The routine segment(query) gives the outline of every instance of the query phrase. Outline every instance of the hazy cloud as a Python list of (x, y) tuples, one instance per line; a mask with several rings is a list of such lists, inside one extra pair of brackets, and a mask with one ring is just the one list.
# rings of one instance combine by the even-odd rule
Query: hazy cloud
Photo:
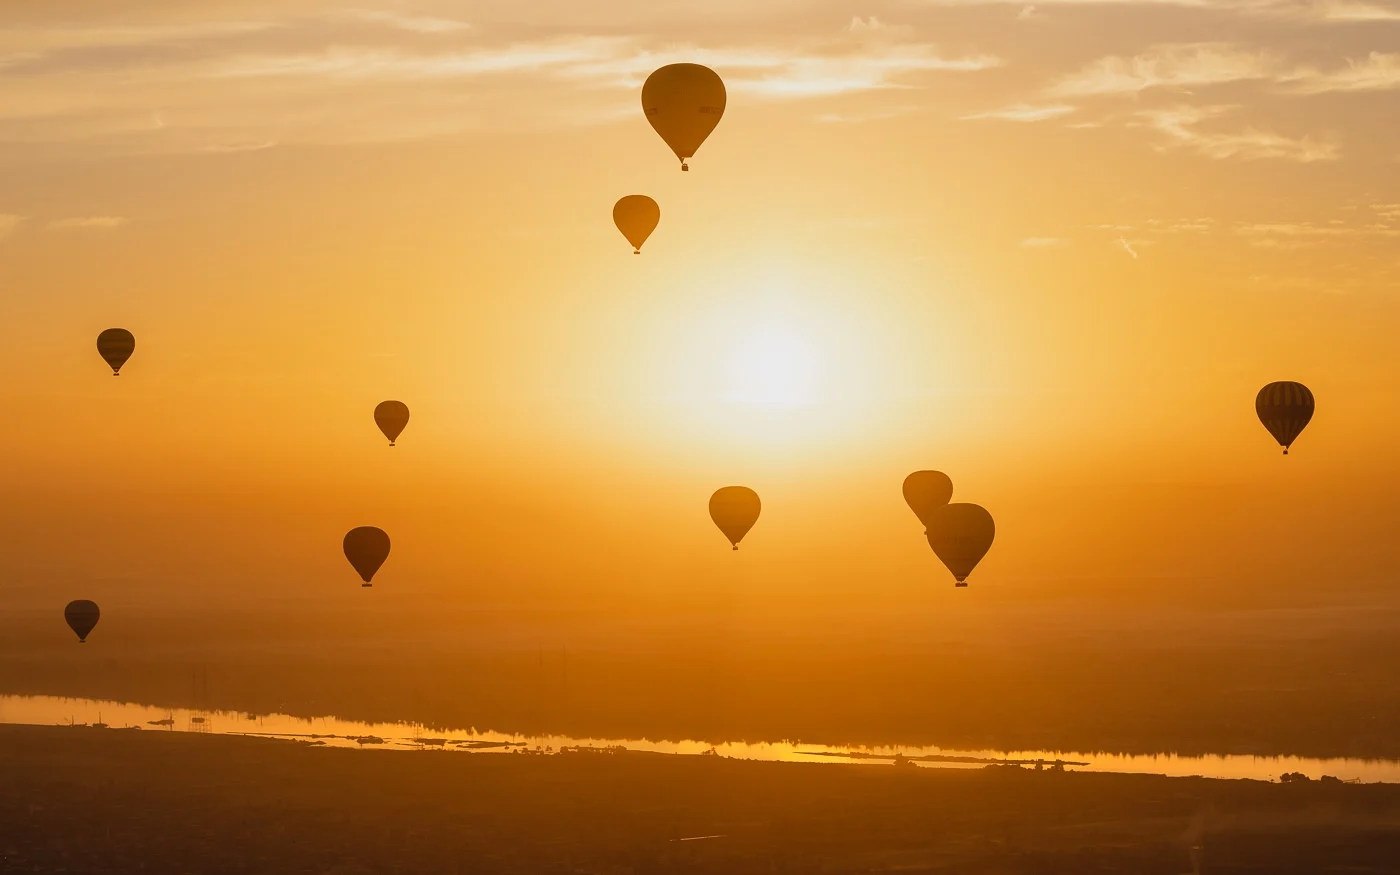
[(1052, 237), (1029, 237), (1020, 241), (1020, 246), (1024, 248), (1047, 248), (1056, 247), (1068, 244), (1068, 241), (1062, 238)]
[(867, 18), (854, 16), (849, 24), (848, 29), (853, 35), (886, 39), (893, 38), (907, 39), (911, 37), (914, 29), (906, 25), (893, 25), (882, 21), (873, 15)]
[[(41, 26), (0, 31), (0, 69), (7, 71), (6, 98), (0, 105), (0, 141), (23, 143), (67, 142), (144, 144), (145, 148), (180, 151), (236, 151), (279, 144), (387, 141), (456, 132), (490, 124), (554, 127), (614, 119), (619, 91), (635, 91), (650, 72), (663, 64), (685, 61), (708, 64), (723, 75), (732, 93), (779, 101), (918, 87), (922, 76), (985, 70), (1005, 63), (987, 52), (947, 53), (934, 44), (914, 39), (914, 29), (862, 16), (823, 35), (802, 35), (782, 40), (710, 45), (667, 42), (649, 34), (563, 33), (546, 38), (521, 39), (455, 19), (368, 10), (330, 10), (272, 21), (163, 24), (144, 26)], [(518, 96), (533, 94), (528, 110)]]
[(1340, 151), (1337, 144), (1308, 137), (1295, 138), (1251, 128), (1234, 132), (1205, 131), (1200, 127), (1202, 123), (1232, 112), (1236, 107), (1223, 106), (1203, 107), (1182, 106), (1174, 108), (1144, 111), (1138, 114), (1149, 126), (1167, 137), (1169, 146), (1186, 148), (1210, 158), (1223, 159), (1230, 158), (1253, 159), (1273, 158), (1305, 162), (1333, 160), (1339, 157)]
[(1002, 109), (962, 116), (962, 120), (999, 120), (1019, 122), (1037, 122), (1061, 117), (1074, 112), (1076, 107), (1063, 104), (1036, 106), (1025, 104), (1016, 104)]
[(1050, 87), (1049, 93), (1064, 96), (1115, 95), (1135, 94), (1153, 88), (1190, 88), (1246, 80), (1267, 80), (1275, 75), (1279, 64), (1269, 53), (1226, 44), (1162, 45), (1132, 57), (1114, 56), (1101, 58), (1078, 71), (1061, 78)]
[(1357, 225), (1349, 224), (1339, 220), (1327, 223), (1304, 222), (1300, 223), (1271, 223), (1243, 224), (1237, 227), (1238, 233), (1259, 238), (1272, 238), (1315, 239), (1361, 237), (1400, 237), (1400, 228), (1380, 223)]
[(350, 13), (363, 20), (385, 24), (411, 32), (435, 34), (442, 33), (453, 33), (463, 31), (471, 27), (469, 23), (454, 19), (437, 17), (424, 17), (408, 16), (388, 11), (360, 10)]
[[(1022, 10), (1046, 6), (1105, 7), (1109, 6), (1148, 7), (1173, 7), (1186, 11), (1220, 14), (1235, 14), (1274, 17), (1305, 23), (1344, 23), (1400, 20), (1400, 2), (1394, 0), (1284, 0), (1037, 0), (1037, 4)], [(932, 0), (932, 5), (949, 6), (1002, 5), (1022, 5), (1025, 0)]]
[(1348, 61), (1347, 66), (1330, 72), (1306, 71), (1296, 72), (1285, 79), (1297, 92), (1305, 94), (1318, 94), (1328, 92), (1343, 92), (1376, 91), (1400, 88), (1400, 53), (1388, 53), (1372, 52), (1362, 61)]
[(129, 218), (117, 216), (96, 216), (92, 217), (76, 217), (53, 220), (48, 223), (47, 228), (51, 230), (74, 229), (109, 229), (124, 226), (130, 222)]
[(0, 241), (12, 235), (21, 225), (25, 220), (24, 216), (13, 214), (0, 214)]

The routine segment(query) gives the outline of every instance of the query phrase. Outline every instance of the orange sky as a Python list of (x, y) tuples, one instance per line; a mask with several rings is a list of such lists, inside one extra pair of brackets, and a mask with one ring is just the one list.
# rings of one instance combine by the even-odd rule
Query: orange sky
[[(1281, 603), (1384, 592), (1399, 567), (1400, 469), (1394, 457), (1400, 218), (1400, 5), (1392, 2), (1102, 2), (647, 3), (111, 3), (7, 2), (0, 21), (0, 281), (10, 339), (0, 349), (6, 505), (0, 512), (0, 589), (22, 599), (229, 601), (282, 594), (346, 599), (432, 593), (480, 603), (655, 599), (676, 605), (720, 591), (839, 604), (865, 600), (951, 612), (968, 600), (1160, 599), (1164, 592)], [(680, 59), (711, 64), (730, 85), (727, 115), (684, 175), (638, 109), (639, 83), (653, 67)], [(965, 591), (955, 592), (899, 495), (904, 474), (926, 466), (948, 472), (958, 500), (983, 503), (998, 520), (997, 542)], [(1279, 378), (1307, 382), (1318, 398), (1318, 415), (1286, 460), (1252, 414), (1256, 389)], [(765, 513), (736, 556), (705, 516), (710, 491), (734, 482), (757, 489)], [(362, 593), (338, 546), (355, 525), (382, 525), (395, 541), (373, 595)], [(630, 192), (654, 196), (663, 220), (639, 259), (610, 224), (612, 202)], [(118, 381), (106, 375), (93, 339), (112, 325), (134, 331), (138, 350)], [(386, 448), (369, 415), (385, 397), (406, 401), (414, 416), (397, 449)]]

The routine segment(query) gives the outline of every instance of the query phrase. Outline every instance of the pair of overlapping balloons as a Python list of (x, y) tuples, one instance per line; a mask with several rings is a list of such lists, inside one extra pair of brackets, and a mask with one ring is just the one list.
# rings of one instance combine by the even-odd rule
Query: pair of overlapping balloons
[[(903, 492), (906, 502), (926, 528), (925, 534), (931, 548), (954, 576), (958, 587), (966, 586), (966, 579), (989, 550), (995, 535), (995, 527), (991, 515), (979, 505), (967, 503), (950, 503), (954, 487), (949, 477), (939, 471), (921, 470), (910, 474), (903, 483)], [(712, 519), (737, 552), (739, 543), (758, 520), (761, 509), (760, 497), (750, 487), (730, 486), (719, 489), (710, 497), (709, 510)]]

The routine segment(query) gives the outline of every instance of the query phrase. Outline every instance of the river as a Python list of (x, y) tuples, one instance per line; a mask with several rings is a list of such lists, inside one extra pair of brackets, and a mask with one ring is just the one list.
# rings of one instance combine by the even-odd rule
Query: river
[(527, 737), (462, 728), (441, 729), (406, 723), (364, 723), (327, 716), (307, 718), (281, 714), (258, 715), (161, 708), (137, 704), (66, 697), (0, 695), (0, 723), (54, 725), (105, 723), (111, 729), (139, 728), (144, 731), (180, 731), (296, 738), (330, 747), (401, 750), (431, 748), (488, 753), (523, 751), (555, 752), (565, 747), (612, 748), (680, 755), (702, 755), (712, 750), (719, 756), (766, 761), (889, 764), (896, 755), (929, 758), (913, 764), (923, 767), (980, 767), (985, 761), (1073, 761), (1070, 770), (1272, 780), (1286, 772), (1300, 772), (1315, 779), (1323, 775), (1365, 782), (1400, 782), (1400, 760), (1331, 759), (1234, 755), (1180, 756), (1172, 754), (1129, 755), (1057, 751), (973, 751), (923, 747), (843, 747), (793, 742), (712, 744), (693, 740), (599, 739), (558, 736)]

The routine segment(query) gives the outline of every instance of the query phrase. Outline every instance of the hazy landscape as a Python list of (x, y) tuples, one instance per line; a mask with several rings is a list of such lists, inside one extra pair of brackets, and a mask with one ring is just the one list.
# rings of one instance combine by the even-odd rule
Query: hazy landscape
[(307, 748), (299, 743), (117, 730), (0, 727), (0, 864), (5, 871), (394, 872), (579, 872), (590, 873), (741, 872), (1140, 873), (1393, 871), (1400, 844), (1400, 787), (1315, 781), (1288, 784), (1042, 772), (995, 767), (974, 771), (753, 763), (713, 758), (591, 753), (546, 757), (523, 754), (365, 753)]
[(1400, 872), (1400, 0), (0, 0), (0, 872), (618, 875), (929, 872), (944, 875)]
[(1394, 615), (1378, 609), (1341, 617), (1334, 613), (1247, 612), (1160, 620), (1159, 631), (1094, 629), (1080, 622), (1018, 634), (1015, 641), (980, 642), (900, 633), (896, 617), (852, 635), (855, 622), (846, 617), (842, 631), (814, 611), (764, 612), (773, 634), (760, 634), (719, 614), (697, 612), (692, 622), (663, 624), (634, 616), (626, 623), (587, 612), (446, 614), (428, 604), (421, 613), (375, 614), (373, 629), (360, 616), (327, 611), (200, 618), (146, 618), (101, 642), (75, 649), (57, 636), (25, 634), (39, 624), (21, 619), (2, 628), (0, 691), (107, 698), (144, 704), (413, 723), (534, 735), (724, 741), (802, 741), (840, 745), (930, 745), (966, 749), (1269, 754), (1317, 757), (1400, 757), (1400, 693), (1391, 681), (1400, 662), (1400, 645), (1388, 631)]

